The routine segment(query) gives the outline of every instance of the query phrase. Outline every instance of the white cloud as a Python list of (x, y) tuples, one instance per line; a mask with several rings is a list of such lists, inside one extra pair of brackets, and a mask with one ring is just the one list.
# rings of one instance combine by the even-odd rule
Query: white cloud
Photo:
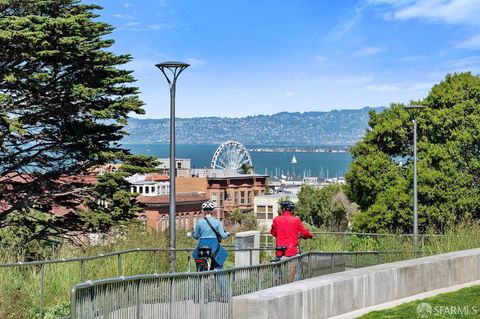
[(386, 11), (386, 16), (399, 20), (420, 19), (431, 22), (453, 24), (461, 24), (480, 25), (480, 1), (476, 0), (402, 0), (398, 1), (384, 0), (367, 0), (369, 4), (383, 7)]
[(366, 47), (368, 48), (363, 48), (357, 52), (356, 53), (357, 55), (364, 56), (368, 56), (377, 54), (385, 50), (384, 48), (374, 47)]
[(462, 42), (457, 43), (456, 46), (457, 48), (473, 50), (477, 50), (480, 49), (480, 35), (476, 35)]
[(408, 88), (406, 89), (409, 91), (413, 91), (429, 89), (433, 87), (434, 83), (427, 83), (423, 82), (425, 83), (416, 83), (411, 86)]
[(193, 67), (200, 67), (204, 65), (205, 63), (205, 61), (200, 59), (192, 58), (191, 57), (186, 59), (185, 58), (185, 62), (189, 64)]
[(113, 17), (121, 19), (128, 19), (132, 18), (132, 16), (123, 14), (114, 14)]
[(129, 8), (130, 7), (130, 3), (125, 3), (124, 6), (124, 8)]
[(353, 14), (347, 17), (343, 17), (332, 29), (326, 37), (326, 39), (332, 41), (336, 41), (340, 39), (352, 29), (356, 25), (361, 21), (362, 15), (363, 7), (359, 6), (355, 6)]
[(128, 30), (135, 31), (141, 31), (162, 30), (166, 30), (171, 29), (176, 27), (176, 25), (174, 24), (153, 24), (145, 25), (139, 22), (131, 22), (126, 24), (125, 24), (123, 28)]
[(470, 56), (472, 57), (468, 57), (460, 59), (447, 61), (444, 66), (445, 67), (445, 71), (449, 73), (456, 72), (470, 71), (474, 73), (480, 72), (480, 56)]
[(379, 92), (383, 93), (390, 92), (398, 91), (399, 89), (397, 86), (393, 85), (383, 84), (385, 85), (376, 85), (368, 86), (367, 89), (369, 91)]
[(293, 96), (296, 94), (294, 92), (288, 91), (289, 92), (285, 92), (284, 95), (285, 96), (290, 97), (288, 96)]

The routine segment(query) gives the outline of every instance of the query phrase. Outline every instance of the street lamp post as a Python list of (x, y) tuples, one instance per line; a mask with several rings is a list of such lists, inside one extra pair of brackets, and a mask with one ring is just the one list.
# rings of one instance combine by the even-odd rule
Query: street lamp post
[[(417, 130), (416, 111), (413, 120), (413, 138), (414, 146), (413, 144), (414, 162), (413, 185), (413, 197), (414, 195), (413, 204), (413, 228), (414, 250), (417, 250), (418, 223), (418, 219), (417, 204), (418, 200), (417, 193)], [(419, 105), (408, 105), (404, 107), (408, 109), (419, 110), (425, 108), (425, 106)]]
[(175, 226), (176, 208), (176, 196), (175, 179), (176, 173), (175, 150), (175, 101), (176, 81), (181, 72), (189, 66), (189, 64), (178, 62), (163, 62), (156, 65), (164, 75), (169, 85), (170, 91), (170, 163), (169, 167), (170, 177), (169, 206), (169, 225), (170, 235), (169, 239), (170, 243), (170, 259), (169, 270), (174, 273), (176, 266), (176, 256), (175, 251), (176, 245), (175, 238), (176, 224)]

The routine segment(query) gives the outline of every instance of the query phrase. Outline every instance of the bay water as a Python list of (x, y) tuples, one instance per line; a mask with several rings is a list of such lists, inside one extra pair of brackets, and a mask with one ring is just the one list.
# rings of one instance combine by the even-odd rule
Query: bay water
[[(254, 151), (255, 149), (266, 148), (272, 148), (272, 146), (252, 145), (244, 145), (249, 151), (256, 173), (274, 176), (287, 175), (304, 176), (313, 176), (323, 178), (328, 178), (344, 176), (352, 160), (350, 152), (264, 152)], [(184, 158), (191, 159), (192, 168), (209, 168), (214, 154), (219, 145), (187, 144), (176, 144), (176, 158)], [(169, 158), (169, 144), (159, 144), (124, 144), (123, 146), (128, 149), (134, 154), (153, 156), (160, 158)], [(293, 154), (298, 162), (291, 165)]]

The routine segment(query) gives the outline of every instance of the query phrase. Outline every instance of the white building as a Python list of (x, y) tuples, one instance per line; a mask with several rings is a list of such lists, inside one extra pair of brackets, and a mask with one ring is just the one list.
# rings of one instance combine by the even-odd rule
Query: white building
[(260, 226), (270, 229), (272, 222), (273, 218), (277, 216), (280, 209), (279, 202), (281, 200), (289, 200), (295, 203), (299, 200), (297, 198), (295, 195), (287, 194), (273, 194), (269, 195), (262, 195), (254, 197), (254, 212)]
[(169, 180), (169, 176), (158, 174), (153, 173), (149, 174), (135, 174), (126, 178), (126, 179), (131, 185), (131, 193), (138, 193), (144, 196), (155, 196), (160, 195), (169, 194), (169, 187), (170, 185)]

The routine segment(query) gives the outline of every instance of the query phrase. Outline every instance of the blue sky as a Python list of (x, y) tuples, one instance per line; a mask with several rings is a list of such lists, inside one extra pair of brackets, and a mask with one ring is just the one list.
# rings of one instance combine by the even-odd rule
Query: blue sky
[(116, 53), (130, 53), (134, 59), (126, 68), (133, 70), (145, 104), (146, 115), (142, 118), (169, 118), (169, 94), (167, 82), (154, 64), (166, 61), (182, 61), (192, 64), (180, 76), (177, 84), (176, 117), (200, 117), (205, 116), (238, 117), (260, 114), (272, 114), (284, 111), (297, 112), (361, 108), (365, 106), (386, 106), (393, 102), (406, 102), (425, 97), (432, 85), (442, 80), (447, 73), (462, 71), (480, 72), (480, 0), (262, 0), (92, 0), (104, 7), (100, 19), (114, 26), (115, 30), (111, 36), (116, 42), (113, 49)]

